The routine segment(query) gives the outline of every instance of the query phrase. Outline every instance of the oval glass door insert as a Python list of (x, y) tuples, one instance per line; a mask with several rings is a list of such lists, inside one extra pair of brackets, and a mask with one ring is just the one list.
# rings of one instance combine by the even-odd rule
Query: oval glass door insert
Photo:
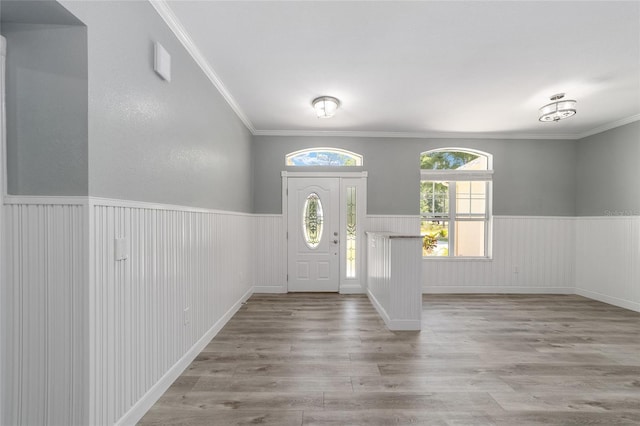
[(303, 210), (303, 233), (305, 241), (308, 247), (312, 249), (317, 248), (321, 241), (323, 230), (323, 213), (322, 204), (317, 193), (312, 193), (306, 198)]

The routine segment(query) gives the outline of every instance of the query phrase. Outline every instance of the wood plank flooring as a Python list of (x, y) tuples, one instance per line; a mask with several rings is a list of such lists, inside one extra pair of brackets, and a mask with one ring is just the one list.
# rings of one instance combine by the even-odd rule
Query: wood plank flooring
[(141, 425), (405, 425), (640, 425), (640, 314), (577, 296), (550, 295), (424, 295), (422, 332), (388, 332), (365, 295), (299, 294), (253, 295), (141, 421)]

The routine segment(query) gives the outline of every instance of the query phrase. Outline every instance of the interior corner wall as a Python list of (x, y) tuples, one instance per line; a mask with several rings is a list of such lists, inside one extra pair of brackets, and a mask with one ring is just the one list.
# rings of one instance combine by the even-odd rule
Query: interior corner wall
[(7, 115), (7, 188), (9, 194), (41, 196), (46, 195), (65, 196), (88, 195), (87, 112), (87, 40), (86, 27), (79, 25), (56, 25), (36, 23), (3, 22), (1, 30), (7, 41), (6, 111)]
[(640, 312), (640, 168), (637, 163), (640, 156), (640, 120), (582, 139), (578, 141), (576, 206), (577, 206), (576, 238), (576, 292), (581, 295)]

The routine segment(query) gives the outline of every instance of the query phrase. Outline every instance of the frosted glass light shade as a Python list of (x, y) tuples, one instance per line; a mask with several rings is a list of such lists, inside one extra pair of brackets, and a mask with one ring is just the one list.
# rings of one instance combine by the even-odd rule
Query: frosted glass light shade
[(539, 121), (544, 122), (556, 122), (560, 120), (568, 118), (576, 114), (576, 100), (562, 100), (563, 95), (554, 95), (551, 99), (555, 101), (544, 106), (539, 109)]
[(312, 105), (315, 110), (316, 114), (318, 118), (329, 118), (335, 115), (336, 111), (340, 105), (340, 101), (336, 98), (327, 96), (323, 96), (313, 100)]

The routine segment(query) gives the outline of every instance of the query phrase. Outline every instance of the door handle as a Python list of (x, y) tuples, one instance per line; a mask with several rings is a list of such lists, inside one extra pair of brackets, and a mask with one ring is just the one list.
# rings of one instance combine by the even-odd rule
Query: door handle
[(334, 239), (333, 242), (334, 244), (338, 244), (339, 241), (336, 239)]

